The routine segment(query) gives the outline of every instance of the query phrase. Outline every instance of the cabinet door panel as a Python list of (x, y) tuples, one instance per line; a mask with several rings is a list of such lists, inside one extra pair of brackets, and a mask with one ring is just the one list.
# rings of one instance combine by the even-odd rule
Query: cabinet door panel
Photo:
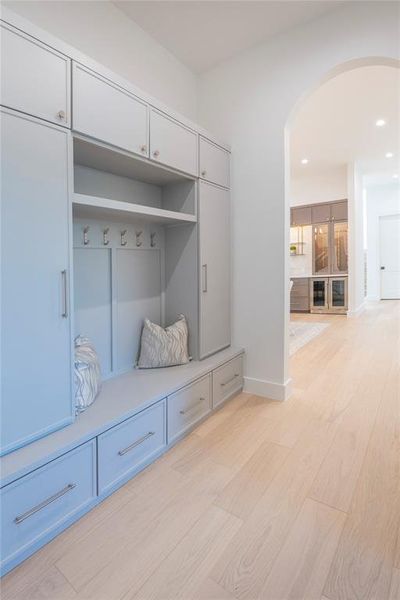
[(228, 191), (204, 182), (200, 182), (199, 212), (200, 226), (200, 322), (200, 354), (202, 358), (230, 345), (230, 320), (231, 310), (230, 301), (231, 297), (230, 288), (230, 200)]
[(30, 118), (1, 111), (2, 190), (1, 236), (2, 242), (2, 283), (1, 287), (2, 317), (1, 331), (2, 371), (1, 435), (4, 453), (24, 444), (72, 421), (71, 356), (70, 310), (67, 286), (69, 275), (69, 228), (70, 212), (68, 190), (68, 134), (66, 130), (38, 122)]
[(330, 204), (321, 204), (317, 205), (312, 205), (312, 223), (318, 223), (329, 222), (331, 217), (331, 208)]
[(291, 226), (296, 226), (307, 225), (311, 224), (311, 207), (295, 207), (291, 209)]
[(332, 220), (347, 220), (348, 216), (347, 201), (342, 201), (344, 202), (339, 202), (332, 204), (331, 208), (331, 212)]
[(74, 62), (73, 69), (73, 129), (97, 139), (121, 148), (144, 156), (148, 156), (148, 110), (147, 105), (128, 92), (92, 71)]
[(151, 110), (150, 117), (150, 156), (153, 160), (192, 175), (197, 175), (197, 134), (193, 131), (185, 127), (167, 116), (155, 110)]
[(200, 148), (200, 177), (206, 180), (225, 187), (229, 187), (229, 166), (230, 156), (228, 152), (205, 139), (200, 136), (199, 150)]
[(2, 23), (1, 28), (1, 104), (10, 108), (53, 122), (70, 127), (70, 59), (32, 38)]

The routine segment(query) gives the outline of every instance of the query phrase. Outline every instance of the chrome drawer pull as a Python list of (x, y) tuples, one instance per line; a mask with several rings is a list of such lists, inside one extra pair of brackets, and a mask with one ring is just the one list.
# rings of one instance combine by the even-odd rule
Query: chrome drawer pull
[(193, 405), (186, 410), (181, 410), (179, 411), (181, 415), (183, 415), (195, 408), (198, 404), (204, 401), (205, 401), (205, 399), (204, 397), (200, 397)]
[(136, 447), (141, 444), (147, 439), (155, 434), (155, 432), (150, 431), (145, 435), (137, 440), (127, 447), (119, 451), (118, 453), (119, 457), (124, 455)]
[(55, 494), (23, 514), (15, 518), (14, 521), (17, 524), (19, 524), (28, 518), (66, 494), (76, 487), (77, 484), (71, 483), (64, 488)]
[(227, 381), (223, 383), (219, 384), (222, 386), (220, 387), (224, 387), (229, 384), (233, 382), (236, 378), (240, 376), (240, 374), (239, 373), (235, 373), (235, 375)]

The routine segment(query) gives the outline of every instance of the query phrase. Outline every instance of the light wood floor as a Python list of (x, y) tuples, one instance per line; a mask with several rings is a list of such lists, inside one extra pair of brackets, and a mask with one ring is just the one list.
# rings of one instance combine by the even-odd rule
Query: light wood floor
[(243, 599), (282, 600), (370, 600), (400, 599), (400, 459), (399, 302), (374, 304), (359, 318), (350, 319), (340, 316), (294, 316), (297, 320), (329, 321), (330, 327), (292, 357), (293, 397), (283, 404), (243, 394), (233, 400), (175, 448), (3, 579), (3, 599), (178, 600), (226, 600)]

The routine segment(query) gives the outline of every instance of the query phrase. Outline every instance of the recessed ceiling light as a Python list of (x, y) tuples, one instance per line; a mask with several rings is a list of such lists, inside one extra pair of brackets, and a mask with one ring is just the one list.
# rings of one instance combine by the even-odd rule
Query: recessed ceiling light
[(307, 158), (303, 158), (301, 161), (301, 164), (305, 165), (308, 164), (309, 160)]
[(386, 125), (386, 121), (383, 119), (378, 119), (375, 124), (376, 124), (377, 127), (382, 127)]
[(391, 152), (387, 152), (385, 155), (386, 158), (391, 158), (393, 157), (393, 153)]
[(394, 175), (393, 173), (393, 178), (396, 179), (400, 178), (399, 177), (399, 176), (396, 172)]

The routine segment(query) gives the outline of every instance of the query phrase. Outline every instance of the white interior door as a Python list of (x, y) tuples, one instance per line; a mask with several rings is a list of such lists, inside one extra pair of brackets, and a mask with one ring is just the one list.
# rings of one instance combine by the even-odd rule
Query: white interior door
[(400, 214), (380, 217), (380, 256), (381, 290), (381, 299), (400, 299)]

